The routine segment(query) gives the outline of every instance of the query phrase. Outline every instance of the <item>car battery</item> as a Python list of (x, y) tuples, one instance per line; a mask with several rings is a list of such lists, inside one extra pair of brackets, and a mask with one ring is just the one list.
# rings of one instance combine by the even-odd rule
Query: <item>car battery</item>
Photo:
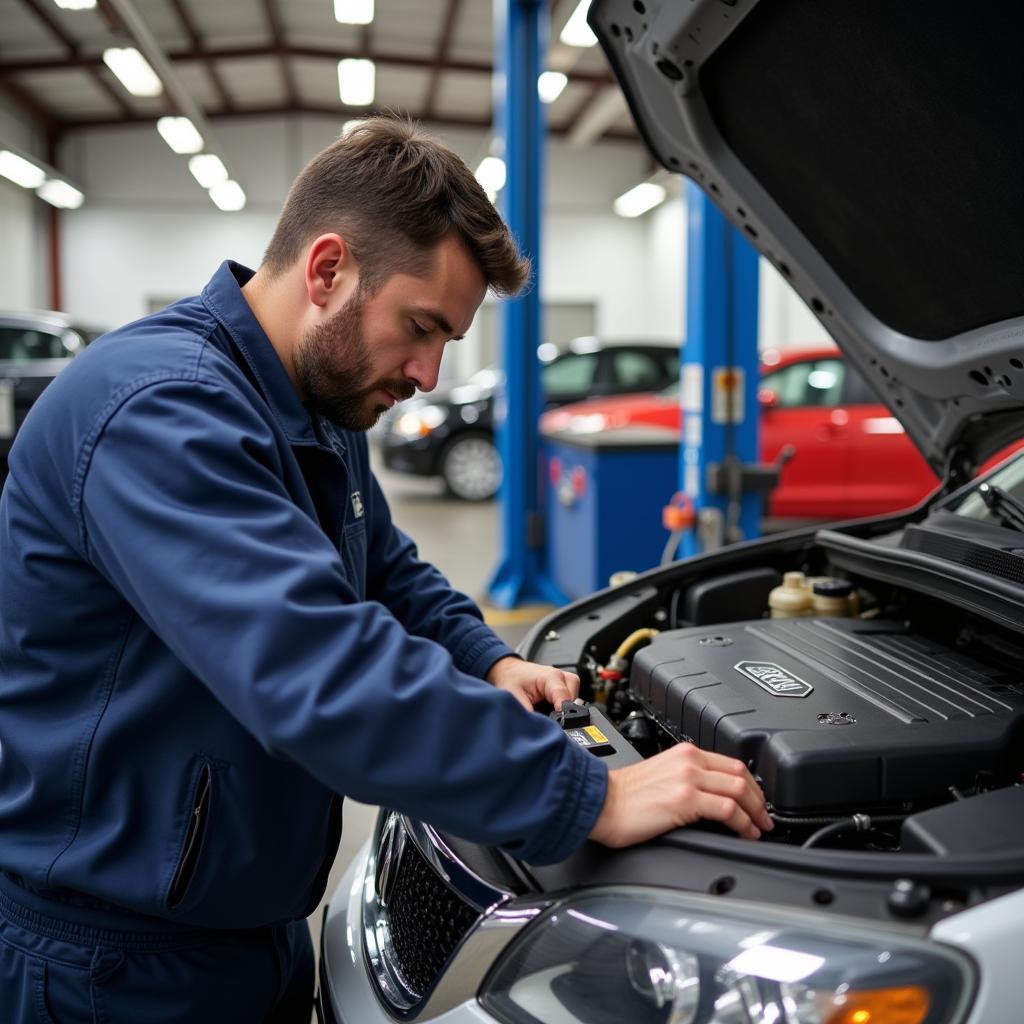
[(807, 618), (766, 620), (664, 632), (633, 658), (629, 689), (658, 724), (674, 738), (745, 761), (761, 782), (769, 801), (779, 813), (812, 814), (913, 809), (948, 800), (950, 786), (970, 789), (981, 779), (1013, 781), (1024, 762), (1024, 687), (1016, 678), (912, 631), (897, 621)]

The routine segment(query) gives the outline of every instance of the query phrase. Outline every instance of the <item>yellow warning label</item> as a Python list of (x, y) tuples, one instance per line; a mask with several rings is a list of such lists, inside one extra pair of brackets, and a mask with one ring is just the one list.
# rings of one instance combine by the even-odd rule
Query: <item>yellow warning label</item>
[(607, 743), (609, 742), (606, 736), (595, 726), (592, 725), (585, 727), (584, 731), (594, 740), (600, 743)]

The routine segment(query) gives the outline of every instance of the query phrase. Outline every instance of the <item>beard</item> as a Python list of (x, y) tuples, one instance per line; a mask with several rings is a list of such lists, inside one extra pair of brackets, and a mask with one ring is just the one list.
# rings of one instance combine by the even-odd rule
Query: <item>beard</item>
[(297, 382), (306, 397), (306, 405), (342, 429), (353, 431), (369, 431), (388, 407), (373, 400), (373, 393), (381, 389), (388, 391), (398, 400), (407, 399), (415, 393), (415, 387), (405, 380), (373, 380), (372, 354), (363, 332), (362, 318), (365, 296), (360, 288), (333, 317), (309, 329), (303, 336), (296, 355), (295, 368)]

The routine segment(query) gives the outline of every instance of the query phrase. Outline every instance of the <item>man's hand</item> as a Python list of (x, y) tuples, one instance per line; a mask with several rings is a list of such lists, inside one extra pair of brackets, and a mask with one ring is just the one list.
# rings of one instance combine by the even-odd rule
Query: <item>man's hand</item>
[(576, 699), (581, 681), (576, 674), (562, 671), (553, 667), (525, 661), (514, 657), (505, 657), (497, 661), (487, 673), (486, 679), (497, 688), (510, 692), (528, 710), (533, 710), (534, 705), (542, 701), (547, 701), (557, 708), (561, 707), (561, 701)]
[(775, 826), (765, 808), (764, 796), (745, 766), (739, 760), (703, 750), (684, 742), (640, 763), (609, 772), (607, 796), (602, 810), (589, 837), (610, 847), (623, 847), (639, 843), (672, 829), (690, 824), (702, 818), (721, 822), (745, 838), (755, 839)]

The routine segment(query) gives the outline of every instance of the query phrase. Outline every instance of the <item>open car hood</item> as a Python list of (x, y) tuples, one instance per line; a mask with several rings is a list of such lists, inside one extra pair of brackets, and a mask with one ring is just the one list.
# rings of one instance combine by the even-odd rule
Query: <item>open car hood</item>
[(1024, 68), (1019, 51), (1022, 14), (1016, 5), (985, 0), (969, 5), (943, 0), (897, 3), (875, 0), (594, 0), (589, 16), (648, 146), (665, 168), (693, 177), (757, 250), (777, 267), (876, 391), (938, 473), (960, 476), (1024, 433)]

